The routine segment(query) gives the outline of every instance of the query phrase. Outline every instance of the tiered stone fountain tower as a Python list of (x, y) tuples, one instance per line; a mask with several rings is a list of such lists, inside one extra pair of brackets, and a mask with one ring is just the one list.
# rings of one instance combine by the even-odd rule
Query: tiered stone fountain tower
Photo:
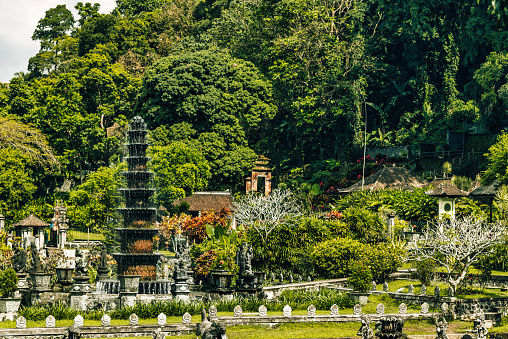
[(121, 253), (112, 254), (118, 263), (118, 278), (120, 282), (121, 305), (133, 305), (136, 299), (140, 280), (151, 281), (156, 280), (156, 266), (161, 255), (153, 253), (153, 237), (159, 232), (155, 227), (156, 217), (156, 208), (151, 206), (150, 200), (156, 189), (148, 187), (153, 173), (147, 169), (148, 158), (146, 152), (148, 145), (146, 139), (147, 133), (146, 124), (141, 117), (137, 116), (131, 121), (127, 136), (127, 143), (128, 155), (126, 159), (129, 171), (123, 172), (127, 182), (127, 187), (119, 189), (125, 199), (125, 207), (118, 209), (123, 217), (123, 228), (117, 228), (117, 233), (120, 239)]

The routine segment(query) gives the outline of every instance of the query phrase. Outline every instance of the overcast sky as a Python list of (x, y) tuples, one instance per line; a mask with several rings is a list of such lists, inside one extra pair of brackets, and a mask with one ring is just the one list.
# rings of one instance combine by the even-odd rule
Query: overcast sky
[(93, 0), (89, 1), (85, 0), (0, 0), (0, 82), (9, 82), (16, 72), (26, 72), (29, 58), (35, 55), (39, 49), (39, 41), (31, 41), (31, 37), (36, 27), (39, 20), (44, 17), (46, 11), (60, 4), (65, 4), (69, 10), (73, 11), (76, 20), (78, 17), (74, 8), (75, 4), (80, 1), (84, 3), (88, 2), (101, 4), (100, 13), (110, 13), (115, 6), (115, 0)]

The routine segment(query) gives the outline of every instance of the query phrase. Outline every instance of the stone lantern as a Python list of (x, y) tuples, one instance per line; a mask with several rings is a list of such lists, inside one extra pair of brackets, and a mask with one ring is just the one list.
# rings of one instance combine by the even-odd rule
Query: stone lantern
[(455, 199), (460, 197), (464, 197), (468, 196), (468, 192), (463, 191), (454, 186), (450, 184), (445, 183), (441, 183), (435, 188), (424, 193), (428, 195), (438, 197), (439, 201), (439, 205), (438, 214), (440, 217), (446, 215), (453, 219), (455, 218)]

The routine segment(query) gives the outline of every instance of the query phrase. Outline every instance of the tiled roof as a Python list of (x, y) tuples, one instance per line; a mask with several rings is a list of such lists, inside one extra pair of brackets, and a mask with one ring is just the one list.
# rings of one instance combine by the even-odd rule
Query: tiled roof
[(184, 199), (175, 201), (174, 205), (179, 205), (182, 201), (186, 201), (190, 206), (189, 211), (207, 211), (211, 210), (218, 211), (222, 208), (231, 208), (231, 204), (233, 200), (232, 195), (228, 192), (220, 192), (211, 191), (207, 192), (196, 192), (191, 196), (184, 198)]
[(427, 191), (424, 193), (430, 196), (443, 197), (448, 197), (452, 198), (457, 197), (463, 197), (468, 196), (469, 193), (465, 191), (461, 190), (454, 186), (450, 184), (444, 183), (442, 183), (438, 185), (433, 189)]
[(29, 216), (22, 220), (14, 224), (13, 225), (13, 226), (18, 227), (45, 227), (49, 226), (49, 224), (44, 222), (33, 214), (31, 213)]

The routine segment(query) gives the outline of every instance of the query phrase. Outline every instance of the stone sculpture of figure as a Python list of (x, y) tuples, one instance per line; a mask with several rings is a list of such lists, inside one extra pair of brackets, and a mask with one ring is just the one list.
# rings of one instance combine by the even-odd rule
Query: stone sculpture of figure
[(152, 332), (152, 335), (153, 339), (165, 339), (166, 335), (162, 332), (161, 328), (158, 328)]
[(444, 316), (440, 316), (442, 317), (436, 317), (435, 321), (436, 325), (436, 329), (437, 335), (436, 339), (448, 339), (448, 337), (446, 333), (448, 328), (448, 324)]
[(251, 262), (253, 257), (253, 251), (252, 244), (249, 244), (249, 245), (245, 252), (245, 274), (248, 275), (253, 275), (252, 264)]
[(201, 315), (202, 321), (201, 323), (197, 325), (196, 332), (197, 337), (201, 337), (211, 326), (212, 324), (206, 315), (206, 310), (204, 309), (202, 309), (202, 313)]
[(252, 265), (251, 262), (253, 257), (253, 253), (252, 244), (247, 245), (247, 243), (243, 243), (238, 247), (236, 255), (236, 262), (239, 267), (239, 275), (253, 275)]
[(13, 268), (16, 272), (17, 273), (26, 273), (27, 269), (27, 255), (26, 251), (22, 248), (20, 248), (18, 243), (14, 241), (14, 253), (12, 258), (12, 262)]
[(100, 267), (107, 267), (107, 252), (105, 244), (104, 246), (103, 244), (101, 248), (100, 261)]
[(201, 339), (226, 339), (228, 338), (226, 334), (226, 325), (218, 320), (214, 320), (211, 324), (211, 326), (206, 329), (201, 335)]
[(186, 242), (184, 246), (184, 248), (182, 252), (181, 259), (183, 259), (184, 265), (185, 270), (189, 271), (192, 264), (192, 259), (190, 253), (190, 247), (188, 242)]
[(79, 248), (77, 248), (75, 254), (75, 274), (78, 276), (83, 276), (87, 275), (87, 270), (88, 272), (87, 265), (87, 261), (85, 257)]
[(236, 252), (236, 264), (238, 265), (239, 269), (239, 275), (240, 275), (244, 274), (245, 268), (245, 249), (246, 243), (241, 243)]
[(486, 339), (487, 337), (488, 331), (485, 324), (485, 316), (483, 312), (477, 312), (473, 323), (474, 325), (474, 330), (476, 334), (477, 339)]
[(371, 320), (372, 322), (372, 317), (368, 315), (364, 314), (363, 313), (360, 317), (361, 322), (361, 326), (357, 334), (357, 335), (362, 337), (362, 339), (372, 339), (374, 335), (374, 333), (371, 327), (370, 326)]
[(66, 339), (81, 339), (82, 335), (80, 329), (74, 324), (72, 324), (68, 329), (68, 330), (64, 337)]
[(31, 273), (42, 272), (42, 268), (41, 263), (40, 256), (35, 244), (33, 242), (30, 247), (30, 249), (32, 257), (32, 265), (30, 269), (30, 271)]

